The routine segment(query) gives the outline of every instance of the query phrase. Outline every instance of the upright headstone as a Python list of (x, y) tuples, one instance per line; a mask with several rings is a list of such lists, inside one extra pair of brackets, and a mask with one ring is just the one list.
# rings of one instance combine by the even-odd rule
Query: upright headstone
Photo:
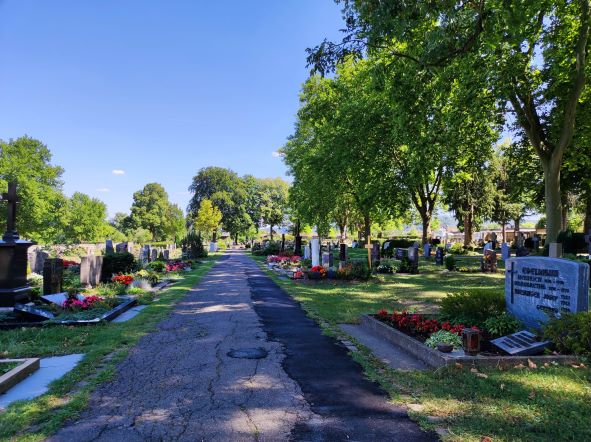
[(128, 244), (127, 242), (123, 242), (116, 245), (116, 252), (119, 253), (124, 253), (129, 251), (128, 248)]
[(94, 256), (90, 255), (81, 257), (80, 272), (80, 281), (83, 286), (88, 286), (95, 287), (100, 281), (102, 273), (103, 259), (105, 258), (102, 256)]
[(307, 244), (304, 248), (304, 259), (308, 260), (311, 259), (311, 253), (310, 244)]
[(562, 244), (563, 243), (550, 243), (549, 246), (549, 257), (552, 258), (561, 258), (563, 253)]
[(148, 245), (144, 245), (141, 250), (140, 257), (141, 260), (144, 264), (150, 262), (151, 255), (150, 246)]
[(522, 232), (518, 232), (516, 242), (517, 248), (520, 248), (524, 246), (525, 238), (524, 240), (524, 235)]
[(423, 247), (423, 254), (425, 259), (430, 259), (431, 253), (431, 246), (429, 243), (425, 243)]
[[(212, 240), (209, 245), (209, 252), (214, 253), (212, 252), (217, 252), (217, 242), (213, 242)], [(265, 247), (266, 249), (266, 246)]]
[(508, 311), (528, 327), (538, 328), (553, 316), (560, 316), (562, 313), (588, 311), (589, 305), (589, 264), (565, 259), (541, 257), (524, 257), (519, 259), (513, 258), (508, 260), (506, 264), (505, 293)]
[(59, 258), (54, 258), (45, 260), (43, 272), (43, 294), (53, 294), (62, 292), (63, 271), (64, 269), (63, 260)]
[(510, 258), (510, 248), (509, 244), (505, 242), (505, 243), (502, 244), (501, 249), (501, 256), (503, 261), (505, 261)]
[(435, 264), (438, 265), (443, 265), (445, 253), (444, 252), (444, 248), (440, 247), (437, 247), (435, 255)]
[(105, 245), (105, 254), (110, 254), (114, 253), (113, 241), (109, 239), (110, 240), (106, 240)]
[(37, 248), (28, 254), (28, 260), (30, 269), (33, 273), (42, 274), (44, 262), (49, 257), (48, 253)]
[(419, 251), (418, 247), (414, 246), (410, 247), (409, 247), (407, 251), (408, 255), (408, 260), (410, 267), (411, 273), (416, 274), (414, 273), (418, 273), (419, 257)]
[(346, 262), (347, 260), (347, 253), (348, 251), (347, 244), (343, 243), (342, 242), (339, 246), (339, 261), (342, 262)]
[(314, 237), (311, 241), (311, 245), (310, 246), (311, 252), (312, 266), (316, 266), (320, 265), (320, 246), (319, 239)]
[(294, 254), (298, 256), (302, 256), (302, 238), (298, 233), (295, 238), (295, 249)]
[(282, 252), (285, 251), (285, 235), (286, 234), (282, 233), (281, 245), (281, 249), (280, 249)]
[(158, 258), (158, 250), (156, 248), (152, 248), (151, 251), (151, 261), (156, 261)]
[(168, 249), (164, 249), (162, 253), (163, 253), (163, 257), (165, 260), (169, 260), (170, 255), (170, 251)]
[(534, 246), (534, 250), (538, 253), (540, 244), (540, 238), (537, 234), (533, 236), (532, 241)]
[(372, 263), (373, 263), (379, 260), (380, 258), (380, 245), (377, 243), (372, 243), (371, 257)]
[(326, 267), (330, 267), (329, 258), (330, 253), (328, 252), (323, 252), (322, 255), (322, 266)]
[(395, 251), (394, 256), (396, 260), (401, 260), (405, 258), (406, 254), (404, 249), (400, 248), (396, 248)]

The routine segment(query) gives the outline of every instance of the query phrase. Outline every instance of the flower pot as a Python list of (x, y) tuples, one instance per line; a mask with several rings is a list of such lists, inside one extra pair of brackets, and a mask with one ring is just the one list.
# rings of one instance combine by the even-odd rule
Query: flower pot
[(441, 352), (444, 353), (448, 353), (452, 352), (454, 347), (453, 346), (452, 344), (440, 343), (437, 345), (437, 349)]

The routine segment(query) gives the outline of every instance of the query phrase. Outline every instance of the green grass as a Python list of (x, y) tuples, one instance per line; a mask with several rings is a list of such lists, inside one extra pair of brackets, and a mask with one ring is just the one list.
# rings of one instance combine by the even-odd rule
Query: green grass
[[(417, 275), (403, 274), (380, 275), (367, 282), (355, 282), (328, 280), (313, 282), (305, 281), (288, 283), (288, 287), (297, 286), (296, 299), (305, 303), (309, 311), (331, 323), (356, 322), (361, 314), (374, 313), (383, 308), (388, 310), (403, 309), (428, 313), (436, 311), (440, 299), (450, 292), (473, 289), (496, 291), (503, 291), (504, 283), (504, 273), (493, 274), (477, 273), (443, 272), (443, 266), (435, 266), (434, 262), (421, 259), (419, 269), (421, 273)], [(360, 254), (363, 250), (351, 249), (350, 257)], [(252, 257), (260, 263), (264, 262), (265, 257)]]
[(82, 353), (86, 356), (71, 372), (51, 384), (48, 393), (31, 401), (23, 401), (12, 404), (8, 409), (0, 414), (0, 440), (15, 440), (31, 441), (44, 439), (60, 428), (67, 419), (74, 418), (86, 405), (89, 394), (101, 383), (109, 379), (115, 372), (115, 365), (124, 358), (128, 351), (142, 336), (155, 329), (156, 325), (169, 314), (176, 301), (183, 297), (213, 265), (218, 256), (213, 256), (195, 270), (187, 273), (183, 279), (159, 293), (159, 300), (150, 305), (134, 318), (124, 323), (113, 323), (84, 327), (70, 327), (58, 326), (0, 331), (0, 358), (39, 357)]
[[(574, 441), (591, 440), (591, 370), (587, 368), (560, 367), (556, 366), (503, 370), (491, 368), (474, 373), (467, 366), (425, 372), (392, 370), (373, 356), (367, 348), (357, 342), (359, 350), (351, 355), (363, 366), (367, 376), (379, 383), (388, 391), (393, 402), (411, 406), (409, 414), (425, 428), (446, 430), (442, 439), (450, 441), (480, 441), (483, 436), (489, 436), (495, 441)], [(414, 306), (421, 310), (437, 311), (437, 302), (449, 292), (473, 288), (496, 290), (503, 290), (504, 274), (441, 273), (441, 268), (421, 262), (420, 275), (391, 275), (364, 283), (337, 283), (328, 280), (317, 283), (296, 282), (278, 278), (273, 272), (266, 270), (277, 283), (302, 304), (310, 316), (316, 318), (325, 328), (325, 333), (332, 335), (344, 335), (336, 323), (355, 322), (361, 313), (372, 313), (383, 307), (390, 309)], [(345, 334), (346, 339), (356, 341)]]
[(21, 363), (17, 362), (3, 362), (1, 363), (0, 364), (0, 376), (1, 376), (7, 373), (11, 370), (17, 367)]

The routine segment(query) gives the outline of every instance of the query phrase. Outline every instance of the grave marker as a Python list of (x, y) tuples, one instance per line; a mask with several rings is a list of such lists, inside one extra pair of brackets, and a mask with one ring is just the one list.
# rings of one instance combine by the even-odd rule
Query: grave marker
[(47, 259), (44, 264), (43, 273), (43, 293), (46, 295), (58, 293), (62, 292), (62, 288), (63, 272), (64, 268), (63, 264), (63, 260), (58, 258), (51, 259)]
[(573, 312), (587, 311), (589, 307), (589, 264), (564, 259), (541, 257), (524, 257), (519, 259), (513, 258), (509, 259), (506, 264), (505, 293), (507, 307), (508, 311), (527, 326), (537, 328), (548, 321), (553, 314), (557, 316), (566, 312)]
[(373, 246), (371, 242), (371, 237), (368, 236), (367, 240), (367, 244), (365, 246), (366, 250), (367, 248), (368, 258), (368, 264), (370, 270), (372, 267), (372, 254)]
[(445, 256), (444, 249), (441, 247), (437, 247), (435, 257), (435, 264), (438, 265), (443, 265), (444, 261), (444, 254)]
[(103, 262), (104, 256), (91, 256), (87, 256), (81, 257), (80, 272), (80, 281), (83, 286), (89, 286), (94, 287), (98, 285), (100, 281), (102, 273)]
[(561, 258), (563, 254), (563, 252), (562, 243), (550, 243), (549, 246), (549, 257), (552, 258)]
[(114, 253), (113, 241), (109, 239), (110, 240), (106, 240), (105, 245), (105, 254), (110, 254)]
[(413, 275), (414, 274), (418, 273), (419, 257), (418, 247), (415, 246), (409, 247), (407, 252), (408, 254), (408, 259), (410, 267), (410, 271)]
[(505, 261), (511, 257), (510, 247), (508, 243), (507, 244), (506, 242), (502, 244), (501, 249), (501, 256), (503, 261)]
[(311, 245), (307, 244), (306, 245), (304, 248), (304, 259), (308, 260), (311, 259), (311, 255), (310, 246)]
[(431, 245), (427, 243), (423, 245), (423, 255), (425, 259), (430, 259), (431, 253)]
[(312, 266), (316, 266), (320, 265), (320, 248), (319, 239), (314, 237), (311, 241), (311, 245), (310, 246), (311, 252)]
[(513, 356), (527, 356), (539, 354), (544, 351), (544, 349), (551, 345), (551, 341), (542, 341), (538, 340), (537, 336), (530, 332), (525, 330), (513, 334), (492, 340), (491, 343)]
[(348, 249), (346, 244), (345, 243), (341, 243), (339, 246), (340, 250), (339, 251), (339, 259), (341, 262), (345, 262), (347, 261)]

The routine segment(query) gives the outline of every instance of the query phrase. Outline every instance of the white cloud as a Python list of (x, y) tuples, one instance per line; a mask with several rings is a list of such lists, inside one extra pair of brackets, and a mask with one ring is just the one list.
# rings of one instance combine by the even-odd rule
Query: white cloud
[(113, 169), (112, 172), (113, 175), (124, 175), (125, 173), (125, 171), (121, 169)]
[(110, 189), (105, 187), (103, 188), (99, 188), (95, 190), (98, 192), (105, 193), (110, 192)]
[(273, 151), (275, 152), (272, 152), (272, 156), (275, 157), (282, 157), (285, 155), (282, 153), (277, 151)]

